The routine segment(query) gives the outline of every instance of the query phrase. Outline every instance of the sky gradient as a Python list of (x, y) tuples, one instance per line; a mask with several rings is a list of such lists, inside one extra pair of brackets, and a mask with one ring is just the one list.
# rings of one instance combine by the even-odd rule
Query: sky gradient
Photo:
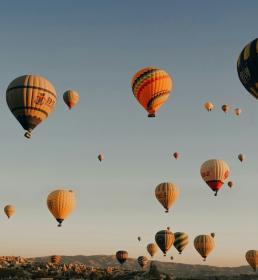
[[(242, 86), (237, 76), (236, 63), (239, 54), (247, 43), (257, 37), (257, 16), (258, 4), (257, 0), (241, 1), (135, 1), (29, 1), (1, 2), (0, 7), (0, 56), (1, 86), (0, 115), (1, 145), (0, 208), (10, 203), (16, 206), (17, 212), (11, 220), (7, 220), (3, 212), (0, 217), (1, 229), (1, 255), (41, 256), (55, 254), (76, 255), (113, 254), (120, 249), (127, 249), (131, 258), (146, 254), (145, 246), (153, 241), (156, 232), (169, 226), (172, 231), (183, 231), (189, 233), (190, 243), (181, 257), (173, 247), (168, 256), (173, 255), (176, 262), (203, 264), (202, 259), (193, 247), (193, 238), (199, 234), (216, 232), (216, 248), (207, 259), (207, 265), (232, 266), (245, 264), (245, 252), (250, 249), (258, 249), (258, 203), (257, 174), (258, 103)], [(22, 128), (9, 111), (5, 98), (5, 92), (8, 85), (14, 78), (28, 73), (42, 75), (52, 82), (58, 92), (58, 104), (52, 116), (34, 130), (31, 140), (24, 139)], [(134, 97), (130, 87), (130, 79), (140, 68), (151, 65), (165, 69), (173, 77), (174, 89), (168, 101), (160, 110), (155, 119), (150, 119)], [(223, 158), (231, 168), (231, 178), (236, 184), (232, 190), (225, 185), (216, 198), (202, 180), (199, 170), (202, 163), (209, 158)], [(66, 186), (76, 191), (77, 205), (76, 211), (58, 228), (46, 205), (46, 197), (50, 191)], [(166, 180), (177, 184), (181, 193), (171, 212), (166, 215), (154, 195), (156, 185)], [(80, 102), (72, 111), (68, 111), (62, 100), (63, 91), (72, 88), (80, 93)], [(207, 100), (215, 104), (215, 110), (208, 114), (202, 106)], [(219, 109), (224, 102), (233, 107), (227, 116)], [(242, 108), (242, 116), (236, 117), (232, 112), (235, 107)], [(182, 155), (179, 161), (172, 160), (172, 155), (176, 150)], [(241, 164), (237, 158), (239, 153), (246, 154), (246, 161)], [(104, 152), (105, 160), (99, 164), (97, 155)], [(164, 260), (161, 251), (155, 259)], [(143, 238), (141, 244), (136, 240), (139, 235)]]

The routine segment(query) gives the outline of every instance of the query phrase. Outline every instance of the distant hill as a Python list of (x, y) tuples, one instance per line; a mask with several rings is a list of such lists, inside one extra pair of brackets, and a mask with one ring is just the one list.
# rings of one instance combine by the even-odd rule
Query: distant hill
[[(219, 267), (204, 265), (194, 265), (178, 263), (170, 262), (165, 262), (153, 261), (161, 272), (178, 277), (186, 278), (187, 277), (196, 278), (200, 277), (201, 278), (216, 276), (228, 276), (226, 277), (241, 275), (256, 275), (249, 266), (231, 267)], [(88, 256), (80, 255), (75, 256), (62, 256), (62, 263), (81, 263), (90, 266), (102, 268), (106, 268), (107, 266), (120, 267), (118, 264), (115, 256), (100, 255)], [(136, 259), (129, 258), (125, 264), (123, 265), (123, 269), (134, 270), (140, 270), (139, 266)], [(40, 262), (47, 262), (51, 259), (48, 255), (47, 257), (38, 257), (33, 260)], [(147, 266), (146, 270), (149, 268)]]

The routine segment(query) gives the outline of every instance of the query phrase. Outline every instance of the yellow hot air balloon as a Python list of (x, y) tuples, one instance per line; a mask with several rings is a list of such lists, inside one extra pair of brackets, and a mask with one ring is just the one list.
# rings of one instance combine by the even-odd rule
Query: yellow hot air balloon
[(171, 232), (169, 227), (168, 226), (167, 230), (162, 230), (156, 233), (155, 238), (155, 240), (157, 244), (160, 249), (164, 254), (165, 257), (167, 252), (170, 249), (174, 242), (175, 238), (173, 233)]
[(10, 83), (7, 89), (6, 94), (6, 100), (9, 108), (15, 117), (26, 131), (25, 137), (30, 138), (32, 130), (39, 124), (47, 118), (53, 110), (56, 104), (57, 99), (56, 92), (54, 87), (49, 81), (44, 78), (40, 76), (32, 75), (25, 75), (17, 78)]
[(230, 109), (229, 105), (225, 104), (223, 104), (221, 108), (224, 113), (227, 113)]
[(63, 97), (64, 102), (65, 102), (69, 109), (73, 108), (77, 103), (79, 100), (79, 96), (78, 92), (77, 92), (73, 90), (68, 90), (64, 92)]
[(258, 251), (256, 250), (250, 250), (246, 252), (246, 259), (249, 264), (253, 269), (255, 272), (256, 270), (256, 268), (258, 264)]
[(151, 257), (153, 257), (157, 251), (157, 246), (153, 243), (151, 243), (147, 245), (147, 250)]
[(56, 219), (59, 224), (57, 225), (60, 227), (64, 219), (74, 210), (76, 202), (75, 201), (75, 195), (74, 191), (70, 190), (60, 189), (52, 192), (48, 195), (47, 200), (47, 205), (49, 210)]
[(198, 235), (194, 240), (194, 246), (198, 253), (202, 256), (204, 261), (205, 261), (210, 252), (214, 249), (215, 245), (214, 238), (213, 238), (209, 235)]
[(15, 213), (15, 207), (12, 205), (6, 205), (4, 209), (5, 214), (7, 215), (8, 219)]
[(229, 167), (225, 161), (216, 159), (210, 159), (212, 160), (205, 161), (202, 165), (200, 171), (201, 175), (203, 179), (210, 188), (215, 192), (215, 196), (216, 196), (218, 191), (222, 186), (223, 185), (225, 180), (229, 177), (230, 171)]
[(138, 101), (145, 109), (148, 113), (148, 117), (155, 117), (155, 114), (158, 110), (167, 100), (172, 89), (173, 85), (172, 79), (168, 73), (161, 69), (154, 67), (147, 67), (138, 71), (133, 77), (131, 81), (132, 90), (134, 95)]
[(179, 191), (175, 184), (167, 182), (168, 183), (162, 183), (157, 186), (155, 190), (155, 194), (157, 199), (162, 205), (166, 210), (165, 212), (168, 212), (170, 207), (171, 207), (178, 197), (179, 195)]
[(52, 256), (51, 257), (51, 263), (56, 265), (60, 263), (61, 261), (61, 256), (54, 255)]
[(240, 108), (237, 108), (235, 109), (235, 113), (238, 117), (240, 115), (242, 111), (241, 110)]
[(214, 106), (211, 102), (207, 102), (204, 104), (204, 108), (208, 111), (209, 111), (209, 112), (213, 110)]

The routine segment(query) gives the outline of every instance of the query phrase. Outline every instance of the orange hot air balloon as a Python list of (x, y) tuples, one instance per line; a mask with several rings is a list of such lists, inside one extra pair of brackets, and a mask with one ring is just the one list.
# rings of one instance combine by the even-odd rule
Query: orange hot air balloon
[(223, 104), (221, 108), (224, 113), (227, 113), (230, 109), (229, 105), (225, 104)]
[(101, 162), (104, 158), (104, 155), (103, 154), (99, 154), (98, 156), (98, 160)]
[(61, 256), (54, 255), (52, 256), (51, 257), (51, 263), (56, 265), (60, 263), (61, 261)]
[(238, 117), (240, 115), (242, 111), (241, 110), (240, 108), (237, 108), (235, 109), (235, 113)]
[(211, 102), (207, 102), (204, 104), (204, 108), (209, 112), (213, 110), (214, 106)]
[(154, 67), (146, 67), (137, 72), (133, 77), (131, 81), (132, 90), (134, 95), (138, 101), (145, 109), (148, 113), (148, 117), (154, 117), (159, 108), (166, 102), (172, 89), (173, 85), (172, 79), (168, 73), (161, 69)]
[(160, 249), (164, 254), (165, 257), (167, 252), (170, 249), (174, 242), (175, 238), (173, 233), (171, 232), (169, 227), (168, 226), (167, 230), (162, 230), (156, 233), (155, 238), (155, 240), (157, 244)]
[(173, 155), (175, 159), (178, 159), (180, 155), (178, 152), (175, 152)]
[(47, 205), (49, 210), (55, 218), (59, 224), (58, 223), (59, 228), (61, 226), (64, 219), (74, 210), (76, 202), (75, 201), (75, 195), (74, 191), (70, 190), (60, 189), (61, 190), (56, 190), (50, 193), (47, 198)]
[(198, 253), (202, 256), (204, 261), (205, 261), (207, 257), (214, 248), (215, 246), (214, 238), (208, 235), (198, 235), (194, 240), (194, 246)]
[(168, 212), (170, 207), (171, 207), (178, 197), (179, 195), (179, 191), (175, 184), (167, 182), (168, 183), (162, 183), (157, 186), (155, 190), (155, 195), (157, 199), (166, 210), (165, 212), (167, 213)]
[(230, 182), (229, 180), (228, 185), (231, 189), (232, 188), (234, 184), (231, 180)]
[(249, 264), (253, 269), (255, 272), (258, 265), (258, 251), (256, 250), (250, 250), (246, 252), (246, 259)]
[(68, 90), (64, 92), (63, 97), (64, 102), (65, 102), (69, 109), (73, 108), (77, 103), (79, 100), (79, 95), (76, 91), (72, 90)]
[(118, 251), (116, 253), (116, 257), (119, 263), (122, 265), (125, 263), (128, 258), (128, 252), (123, 250)]
[(153, 243), (151, 243), (147, 245), (147, 250), (148, 252), (151, 256), (152, 258), (154, 255), (157, 251), (157, 246)]
[(51, 83), (47, 80), (41, 76), (29, 75), (25, 75), (17, 78), (10, 83), (7, 89), (6, 94), (6, 100), (9, 108), (15, 117), (26, 131), (25, 137), (30, 138), (32, 130), (39, 124), (47, 118), (54, 109), (56, 102), (57, 98), (55, 89)]
[(9, 219), (15, 212), (15, 207), (12, 205), (7, 205), (6, 207), (5, 205), (4, 211), (5, 213), (8, 218)]
[(242, 154), (240, 154), (239, 153), (238, 158), (242, 163), (243, 161), (245, 158), (246, 157)]
[(202, 165), (200, 171), (201, 175), (203, 179), (210, 188), (215, 192), (215, 196), (216, 196), (218, 191), (222, 186), (223, 185), (225, 180), (229, 177), (230, 171), (229, 167), (225, 161), (216, 159), (210, 159), (212, 160), (205, 161)]

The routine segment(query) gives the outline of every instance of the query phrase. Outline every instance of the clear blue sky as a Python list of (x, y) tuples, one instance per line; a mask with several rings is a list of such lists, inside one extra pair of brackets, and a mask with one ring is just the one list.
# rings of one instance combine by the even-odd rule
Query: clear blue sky
[[(0, 158), (1, 173), (0, 180), (0, 208), (9, 203), (16, 205), (17, 213), (11, 220), (7, 220), (3, 212), (0, 218), (1, 225), (1, 255), (37, 256), (55, 254), (114, 254), (117, 249), (127, 249), (131, 257), (146, 254), (145, 246), (154, 240), (155, 232), (168, 226), (174, 231), (184, 231), (190, 234), (190, 243), (183, 255), (178, 256), (175, 249), (170, 250), (176, 262), (193, 263), (202, 263), (202, 259), (191, 245), (195, 236), (202, 233), (216, 232), (216, 250), (208, 257), (207, 265), (236, 265), (245, 264), (245, 250), (258, 248), (257, 160), (258, 118), (258, 102), (247, 93), (239, 81), (236, 70), (237, 57), (245, 44), (257, 37), (257, 1), (110, 1), (96, 1), (2, 1), (0, 5), (0, 84), (2, 95), (0, 102), (0, 125), (1, 135)], [(5, 99), (5, 92), (8, 85), (14, 78), (27, 73), (40, 74), (50, 80), (58, 92), (58, 104), (53, 116), (36, 128), (30, 141), (24, 138), (22, 128), (9, 111)], [(130, 79), (137, 70), (150, 64), (164, 69), (172, 75), (174, 82), (174, 89), (168, 101), (160, 110), (155, 119), (149, 119), (131, 92)], [(216, 198), (200, 177), (199, 170), (201, 164), (209, 158), (222, 158), (229, 164), (235, 187), (231, 190), (225, 185)], [(48, 192), (63, 186), (74, 189), (77, 197), (77, 209), (65, 222), (60, 230), (45, 205)], [(166, 215), (154, 196), (155, 186), (164, 181), (172, 181), (180, 187), (181, 194), (171, 213)], [(80, 92), (80, 102), (70, 113), (63, 103), (62, 94), (69, 87)], [(232, 112), (226, 115), (219, 109), (223, 103), (228, 103), (232, 108), (241, 107), (243, 112), (239, 119)], [(215, 104), (215, 110), (208, 114), (202, 107), (204, 102), (209, 100)], [(183, 155), (177, 162), (170, 157), (175, 150)], [(246, 161), (242, 164), (236, 159), (239, 153), (246, 154)], [(100, 164), (97, 159), (98, 153), (104, 153), (106, 159)], [(140, 245), (137, 240), (139, 234), (143, 239)], [(164, 260), (161, 252), (156, 259)]]

